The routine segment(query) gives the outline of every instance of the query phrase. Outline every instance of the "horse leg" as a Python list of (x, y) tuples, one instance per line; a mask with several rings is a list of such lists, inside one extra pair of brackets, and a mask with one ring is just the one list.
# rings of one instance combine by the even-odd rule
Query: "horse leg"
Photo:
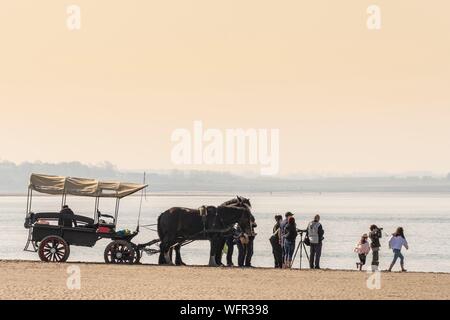
[(212, 267), (217, 267), (218, 265), (216, 261), (216, 255), (215, 257), (216, 252), (217, 240), (215, 239), (211, 239), (210, 242), (210, 254), (209, 263), (208, 265)]
[(217, 242), (215, 250), (215, 256), (216, 264), (219, 266), (223, 266), (222, 260), (223, 250), (225, 243), (225, 238), (221, 236), (219, 236), (217, 240)]
[(172, 264), (170, 256), (170, 254), (169, 254), (171, 249), (166, 249), (169, 247), (162, 243), (161, 242), (160, 248), (160, 252), (158, 262), (161, 265)]
[(171, 265), (173, 264), (171, 258), (171, 245), (172, 245), (170, 240), (168, 237), (164, 237), (164, 241), (163, 239), (161, 239), (160, 250), (160, 256), (159, 260), (160, 264), (167, 264)]
[(160, 248), (158, 263), (159, 265), (163, 265), (167, 263), (165, 257), (166, 247), (165, 243), (161, 241), (159, 246)]
[(182, 260), (180, 252), (181, 246), (179, 243), (176, 247), (175, 245), (175, 251), (176, 255), (175, 262), (176, 265), (186, 265)]
[(163, 265), (167, 263), (166, 262), (164, 255), (163, 250), (160, 250), (158, 262), (159, 265)]
[(168, 249), (164, 254), (164, 259), (165, 257), (166, 264), (171, 265), (173, 265), (172, 259), (171, 257), (172, 249)]

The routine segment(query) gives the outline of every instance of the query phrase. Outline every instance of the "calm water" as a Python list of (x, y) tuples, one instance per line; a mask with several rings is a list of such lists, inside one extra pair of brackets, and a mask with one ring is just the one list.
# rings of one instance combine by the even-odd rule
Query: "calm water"
[[(368, 231), (369, 225), (374, 223), (384, 228), (385, 233), (392, 233), (397, 226), (403, 226), (411, 249), (405, 252), (407, 269), (414, 271), (450, 272), (450, 195), (436, 194), (330, 193), (326, 194), (261, 194), (245, 195), (250, 197), (258, 226), (253, 262), (255, 266), (272, 267), (273, 261), (269, 239), (273, 224), (274, 213), (283, 213), (289, 210), (295, 213), (298, 228), (305, 228), (307, 223), (316, 212), (320, 213), (325, 231), (325, 237), (321, 267), (331, 268), (351, 269), (355, 267), (356, 258), (353, 249), (361, 234)], [(0, 259), (38, 259), (37, 253), (24, 252), (23, 247), (27, 237), (27, 232), (23, 227), (24, 212), (26, 204), (26, 197), (0, 197), (0, 243)], [(204, 204), (217, 205), (233, 197), (230, 195), (194, 195), (148, 195), (142, 206), (141, 224), (156, 223), (157, 216), (171, 206), (182, 206), (196, 208)], [(134, 230), (136, 225), (140, 197), (128, 197), (121, 202), (121, 209), (118, 221), (118, 229), (126, 228)], [(206, 264), (208, 260), (208, 241), (198, 241), (182, 248), (182, 257), (187, 264)], [(72, 247), (69, 261), (103, 261), (103, 251), (109, 240), (100, 240), (94, 248)], [(60, 204), (60, 197), (34, 197), (33, 204), (33, 211), (56, 211)], [(78, 214), (93, 216), (94, 199), (69, 198), (67, 202)], [(381, 267), (385, 268), (389, 265), (392, 255), (387, 246), (387, 234), (382, 240)], [(141, 228), (141, 233), (135, 238), (136, 242), (144, 242), (157, 237), (156, 233)], [(103, 213), (112, 212), (114, 205), (113, 200), (102, 200), (100, 207)], [(157, 256), (143, 256), (143, 263), (157, 263)], [(298, 267), (298, 257), (294, 267)]]

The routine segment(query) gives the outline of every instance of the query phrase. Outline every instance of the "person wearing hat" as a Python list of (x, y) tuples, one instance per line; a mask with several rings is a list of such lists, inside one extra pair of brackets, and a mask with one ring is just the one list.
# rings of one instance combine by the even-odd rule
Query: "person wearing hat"
[(366, 262), (366, 257), (368, 254), (370, 250), (370, 245), (368, 241), (368, 236), (365, 232), (365, 234), (363, 234), (360, 240), (357, 244), (354, 250), (358, 255), (360, 261), (356, 263), (356, 267), (361, 271)]
[(281, 223), (283, 219), (281, 215), (275, 215), (275, 222), (276, 222), (273, 228), (272, 235), (269, 239), (272, 247), (272, 251), (274, 258), (274, 264), (275, 268), (282, 268), (283, 263), (282, 256), (282, 250), (280, 242), (280, 223)]
[[(280, 233), (280, 243), (282, 250), (282, 261), (284, 262), (286, 259), (286, 253), (287, 255), (285, 244), (285, 239), (284, 235), (285, 233), (285, 229), (288, 223), (288, 220), (290, 216), (293, 216), (293, 213), (289, 212), (286, 212), (285, 214), (285, 218), (284, 220), (280, 222), (280, 229), (279, 227)], [(283, 262), (282, 268), (283, 267), (285, 267)]]

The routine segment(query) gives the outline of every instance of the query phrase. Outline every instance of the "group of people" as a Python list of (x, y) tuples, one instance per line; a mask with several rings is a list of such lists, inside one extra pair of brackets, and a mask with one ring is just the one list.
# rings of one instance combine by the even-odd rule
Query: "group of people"
[[(305, 234), (304, 244), (310, 247), (309, 258), (309, 267), (312, 269), (320, 269), (320, 260), (322, 252), (322, 243), (324, 239), (324, 230), (320, 221), (320, 216), (317, 214), (311, 222), (309, 222), (305, 230), (298, 229), (293, 213), (287, 211), (284, 218), (280, 215), (275, 215), (275, 222), (270, 239), (274, 261), (275, 268), (291, 268), (296, 248), (296, 240), (299, 234), (303, 237)], [(379, 264), (379, 253), (381, 246), (382, 231), (383, 229), (374, 224), (369, 227), (369, 234), (362, 235), (354, 250), (358, 255), (359, 260), (356, 264), (357, 269), (361, 271), (366, 262), (366, 257), (372, 251), (372, 270), (378, 270)], [(403, 227), (398, 227), (389, 240), (389, 247), (394, 253), (393, 259), (387, 271), (391, 272), (398, 259), (400, 259), (401, 272), (406, 272), (404, 261), (404, 257), (401, 251), (403, 247), (409, 249), (404, 232)], [(302, 251), (302, 248), (297, 249)]]
[[(324, 230), (320, 222), (320, 215), (315, 215), (313, 220), (308, 224), (305, 230), (298, 229), (293, 213), (286, 211), (284, 220), (281, 215), (275, 215), (275, 222), (270, 239), (274, 260), (274, 264), (275, 268), (289, 268), (292, 266), (296, 245), (296, 241), (298, 234), (305, 235), (304, 243), (310, 247), (309, 266), (312, 269), (320, 269), (320, 260), (322, 252), (322, 242), (324, 239)], [(236, 223), (231, 233), (225, 236), (223, 240), (227, 247), (226, 254), (226, 260), (227, 266), (234, 266), (232, 259), (235, 245), (238, 247), (238, 267), (251, 267), (251, 261), (253, 254), (253, 245), (256, 234), (254, 231), (257, 225), (253, 221), (251, 234), (244, 233)], [(359, 260), (356, 264), (356, 268), (360, 271), (365, 264), (367, 256), (372, 250), (372, 270), (377, 270), (379, 265), (379, 254), (383, 229), (374, 224), (369, 227), (369, 234), (364, 233), (354, 249), (358, 256)], [(389, 240), (389, 248), (393, 250), (394, 257), (387, 271), (391, 271), (398, 259), (400, 259), (401, 272), (406, 272), (404, 264), (404, 257), (401, 251), (403, 247), (409, 249), (404, 232), (403, 227), (398, 227)], [(60, 213), (62, 214), (60, 219), (59, 224), (65, 226), (71, 226), (76, 223), (73, 211), (65, 204)]]
[[(366, 263), (366, 258), (370, 251), (372, 251), (372, 260), (371, 264), (372, 270), (378, 270), (379, 262), (379, 252), (381, 247), (380, 238), (382, 238), (382, 228), (380, 228), (375, 225), (371, 225), (369, 234), (363, 234), (360, 240), (357, 244), (354, 250), (358, 255), (359, 260), (356, 264), (357, 269), (362, 270), (362, 268)], [(404, 234), (404, 231), (402, 227), (398, 227), (394, 233), (391, 236), (389, 240), (389, 248), (393, 251), (394, 257), (387, 271), (390, 272), (399, 258), (400, 260), (401, 271), (406, 272), (404, 264), (404, 257), (401, 251), (404, 246), (408, 251), (409, 247)]]
[(226, 265), (230, 267), (234, 266), (233, 261), (234, 246), (236, 245), (238, 250), (238, 267), (252, 267), (251, 260), (253, 256), (253, 247), (254, 241), (256, 234), (253, 229), (257, 227), (256, 223), (252, 222), (252, 231), (250, 234), (244, 233), (241, 229), (238, 224), (234, 226), (231, 233), (226, 236), (224, 240), (226, 245), (225, 249), (226, 257)]
[(298, 229), (293, 213), (286, 211), (284, 220), (281, 215), (275, 215), (275, 223), (270, 241), (274, 258), (274, 264), (275, 268), (289, 268), (292, 266), (296, 245), (296, 240), (299, 233), (301, 234), (305, 233), (304, 243), (310, 247), (309, 266), (312, 269), (320, 269), (320, 260), (322, 252), (322, 242), (324, 239), (324, 230), (320, 222), (320, 215), (315, 215), (314, 219), (310, 222), (305, 230)]

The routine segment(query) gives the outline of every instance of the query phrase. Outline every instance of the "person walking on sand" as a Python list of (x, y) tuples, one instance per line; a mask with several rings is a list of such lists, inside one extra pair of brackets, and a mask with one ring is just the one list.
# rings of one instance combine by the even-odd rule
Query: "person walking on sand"
[(368, 236), (367, 234), (363, 234), (360, 240), (354, 250), (358, 255), (360, 261), (356, 263), (356, 267), (361, 271), (366, 262), (366, 257), (370, 250), (370, 246), (368, 240)]
[(274, 226), (272, 231), (272, 235), (269, 240), (271, 244), (272, 248), (272, 252), (274, 257), (274, 267), (277, 268), (282, 268), (283, 263), (282, 258), (282, 250), (280, 242), (280, 224), (282, 221), (282, 216), (280, 215), (275, 215), (275, 220), (276, 222)]
[(320, 261), (322, 250), (322, 244), (324, 232), (323, 228), (320, 222), (320, 215), (317, 214), (314, 218), (314, 220), (309, 223), (306, 232), (306, 236), (309, 240), (310, 244), (310, 269), (320, 269)]
[(378, 228), (376, 225), (372, 225), (371, 224), (370, 229), (369, 237), (371, 241), (370, 245), (372, 252), (372, 261), (371, 265), (372, 271), (374, 271), (378, 269), (379, 263), (379, 252), (381, 245), (379, 240), (382, 236), (382, 228)]
[(295, 249), (295, 244), (297, 235), (297, 231), (295, 219), (293, 216), (289, 216), (288, 223), (285, 228), (285, 245), (286, 251), (284, 264), (286, 268), (290, 268), (292, 265), (292, 259)]
[(386, 271), (390, 272), (394, 266), (398, 258), (400, 258), (401, 271), (404, 272), (408, 271), (404, 268), (404, 257), (402, 253), (401, 252), (402, 247), (404, 247), (408, 250), (409, 249), (408, 244), (404, 235), (404, 231), (402, 227), (398, 227), (395, 233), (393, 233), (389, 241), (389, 248), (393, 250), (394, 256), (393, 260), (388, 270)]

